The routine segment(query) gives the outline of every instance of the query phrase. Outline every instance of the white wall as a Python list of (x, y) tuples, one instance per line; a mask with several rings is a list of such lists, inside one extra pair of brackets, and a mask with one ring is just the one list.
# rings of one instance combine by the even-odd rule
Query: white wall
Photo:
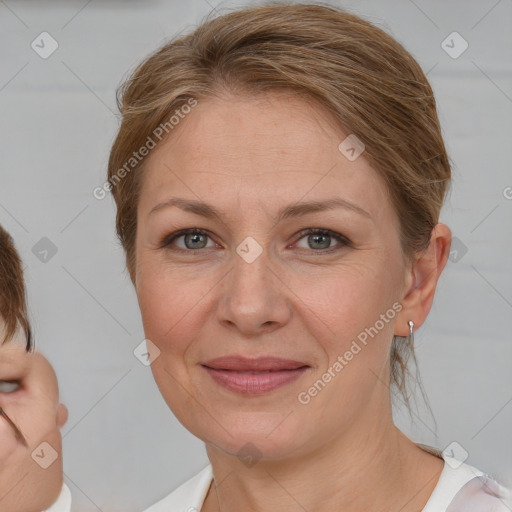
[[(123, 265), (123, 255), (114, 235), (114, 210), (111, 198), (96, 200), (91, 191), (104, 182), (108, 152), (118, 125), (114, 91), (124, 75), (165, 39), (198, 23), (214, 7), (232, 7), (235, 3), (195, 0), (184, 2), (158, 0), (37, 2), (10, 0), (0, 3), (0, 105), (1, 109), (0, 222), (11, 232), (24, 259), (37, 346), (53, 362), (59, 378), (62, 398), (71, 412), (63, 432), (65, 478), (74, 496), (74, 511), (138, 511), (165, 495), (208, 463), (203, 445), (178, 423), (163, 401), (149, 371), (131, 353), (144, 337), (136, 299)], [(389, 30), (413, 54), (428, 73), (437, 97), (445, 138), (453, 162), (454, 184), (442, 217), (459, 240), (458, 261), (449, 261), (428, 323), (416, 334), (417, 352), (424, 384), (437, 425), (421, 406), (412, 426), (404, 416), (397, 421), (413, 439), (443, 448), (455, 440), (469, 452), (468, 462), (512, 484), (512, 227), (512, 78), (512, 3), (505, 1), (353, 0), (338, 3)], [(48, 31), (60, 47), (47, 59), (40, 58), (30, 44), (42, 31)], [(440, 44), (453, 31), (459, 32), (470, 45), (459, 58), (450, 58)], [(40, 261), (32, 251), (43, 236), (49, 238), (58, 252), (46, 262)]]

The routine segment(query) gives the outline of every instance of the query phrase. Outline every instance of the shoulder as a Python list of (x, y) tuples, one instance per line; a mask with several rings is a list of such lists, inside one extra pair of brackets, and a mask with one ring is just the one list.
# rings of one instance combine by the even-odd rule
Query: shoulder
[(71, 494), (70, 490), (64, 482), (60, 493), (57, 499), (50, 508), (46, 509), (42, 512), (71, 512)]
[(473, 478), (469, 481), (459, 490), (450, 504), (446, 512), (510, 512), (512, 505), (512, 495), (509, 491), (487, 475), (481, 475)]
[(211, 483), (213, 476), (211, 464), (209, 465), (184, 483), (168, 495), (148, 508), (143, 512), (168, 512), (171, 510), (174, 512), (199, 512)]
[(512, 496), (511, 491), (502, 486), (491, 477), (480, 470), (455, 458), (442, 453), (444, 461), (444, 467), (434, 490), (422, 512), (510, 512), (512, 508)]

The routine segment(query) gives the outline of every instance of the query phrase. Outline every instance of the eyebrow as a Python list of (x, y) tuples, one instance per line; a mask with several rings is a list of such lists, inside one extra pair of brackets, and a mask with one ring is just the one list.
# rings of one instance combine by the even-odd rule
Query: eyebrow
[[(367, 211), (356, 205), (340, 198), (333, 198), (321, 201), (303, 202), (293, 203), (282, 209), (278, 214), (276, 222), (278, 223), (284, 220), (317, 212), (341, 208), (352, 211), (370, 219), (373, 219)], [(155, 206), (149, 212), (148, 216), (162, 209), (174, 206), (186, 211), (206, 218), (215, 219), (222, 222), (222, 213), (213, 206), (201, 201), (181, 198), (172, 198)]]

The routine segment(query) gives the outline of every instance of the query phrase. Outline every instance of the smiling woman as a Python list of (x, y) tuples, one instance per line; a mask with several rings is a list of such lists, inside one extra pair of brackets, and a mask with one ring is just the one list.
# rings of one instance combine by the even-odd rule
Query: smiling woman
[[(406, 385), (407, 360), (413, 354), (413, 332), (423, 324), (433, 302), (436, 285), (448, 258), (451, 230), (437, 221), (450, 178), (450, 165), (441, 134), (433, 92), (419, 65), (396, 40), (361, 18), (330, 6), (277, 4), (240, 10), (202, 23), (194, 32), (165, 44), (141, 64), (118, 91), (122, 122), (109, 158), (109, 183), (132, 155), (173, 112), (194, 100), (195, 106), (112, 190), (117, 206), (116, 230), (126, 252), (126, 263), (137, 294), (146, 337), (159, 352), (150, 365), (157, 384), (170, 409), (188, 430), (204, 441), (212, 465), (148, 510), (255, 511), (280, 510), (355, 510), (445, 511), (463, 485), (483, 473), (432, 448), (414, 443), (393, 424), (390, 388), (395, 386), (408, 404)], [(502, 505), (499, 498), (485, 495), (489, 506)]]

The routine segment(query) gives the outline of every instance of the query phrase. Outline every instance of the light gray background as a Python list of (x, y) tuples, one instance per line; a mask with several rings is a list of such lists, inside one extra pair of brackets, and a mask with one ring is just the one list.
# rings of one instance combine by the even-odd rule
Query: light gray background
[[(235, 3), (204, 1), (21, 1), (0, 2), (0, 103), (1, 107), (0, 222), (12, 233), (26, 265), (31, 315), (39, 349), (53, 362), (59, 378), (62, 398), (71, 412), (63, 433), (65, 480), (72, 490), (75, 511), (139, 511), (161, 498), (208, 463), (203, 444), (180, 426), (162, 399), (149, 370), (134, 357), (133, 350), (144, 338), (136, 297), (124, 268), (123, 254), (114, 235), (114, 206), (110, 196), (100, 201), (92, 196), (93, 189), (104, 182), (108, 153), (118, 125), (114, 93), (123, 76), (164, 40), (197, 24), (212, 8), (231, 8)], [(512, 484), (512, 258), (512, 192), (512, 92), (512, 1), (375, 0), (338, 2), (392, 33), (419, 61), (434, 87), (447, 146), (453, 163), (453, 187), (441, 217), (460, 241), (443, 275), (428, 323), (416, 334), (417, 353), (424, 384), (438, 428), (421, 403), (412, 423), (402, 414), (396, 419), (405, 432), (417, 441), (444, 448), (455, 440), (470, 454), (467, 462), (495, 475), (508, 485)], [(58, 40), (59, 48), (47, 59), (40, 58), (30, 44), (44, 30)], [(441, 42), (455, 30), (469, 43), (469, 48), (455, 60), (441, 48)], [(42, 237), (48, 237), (58, 250), (44, 263), (32, 250)]]

